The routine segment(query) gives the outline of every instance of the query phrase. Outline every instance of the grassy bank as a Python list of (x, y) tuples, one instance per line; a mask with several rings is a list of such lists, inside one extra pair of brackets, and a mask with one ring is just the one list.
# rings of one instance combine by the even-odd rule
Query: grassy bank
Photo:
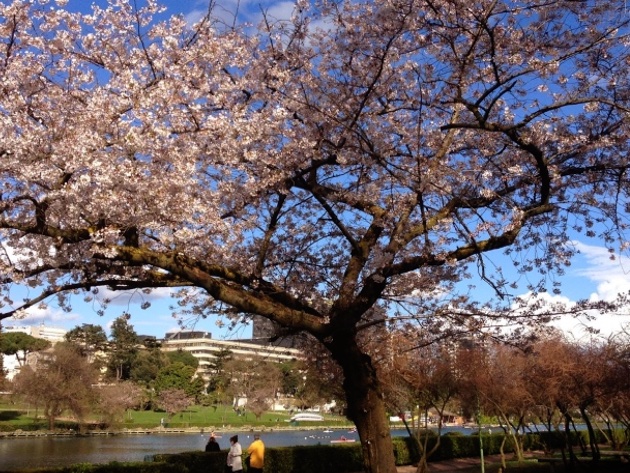
[[(142, 411), (130, 410), (125, 413), (124, 419), (118, 419), (106, 428), (111, 429), (133, 429), (154, 428), (162, 426), (169, 428), (233, 428), (245, 428), (251, 426), (270, 428), (285, 428), (291, 425), (288, 421), (292, 415), (287, 412), (271, 412), (265, 413), (258, 418), (249, 412), (239, 414), (231, 408), (201, 406), (190, 406), (186, 411), (169, 418), (165, 412), (153, 411)], [(0, 404), (0, 431), (29, 430), (47, 429), (47, 420), (42, 415), (42, 411), (27, 405), (6, 404)], [(340, 416), (324, 415), (325, 421), (318, 423), (301, 423), (298, 427), (319, 426), (345, 427), (350, 425), (348, 420)], [(75, 420), (62, 415), (57, 423), (60, 428), (66, 428), (70, 424), (76, 423)], [(97, 417), (91, 416), (86, 423), (91, 427), (102, 428), (104, 426)]]

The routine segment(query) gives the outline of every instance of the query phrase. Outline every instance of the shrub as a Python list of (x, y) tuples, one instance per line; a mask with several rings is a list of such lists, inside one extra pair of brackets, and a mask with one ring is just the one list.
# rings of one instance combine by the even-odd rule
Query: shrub
[(215, 452), (204, 452), (194, 451), (192, 452), (186, 452), (175, 454), (158, 454), (153, 457), (154, 461), (161, 462), (171, 465), (177, 465), (184, 466), (187, 473), (207, 473), (211, 471), (223, 472), (225, 468), (227, 457), (227, 451)]
[[(302, 471), (312, 473), (340, 473), (361, 471), (363, 467), (362, 462), (362, 453), (360, 444), (330, 446), (326, 445), (320, 446), (276, 447), (266, 449), (265, 456), (265, 470), (276, 473), (290, 473), (294, 471)], [(153, 459), (173, 465), (183, 465), (188, 473), (207, 473), (211, 471), (223, 472), (226, 461), (227, 452), (210, 453), (194, 451), (177, 454), (163, 454), (155, 455)]]
[(31, 470), (21, 470), (21, 473), (122, 473), (188, 473), (188, 470), (184, 464), (176, 463), (171, 464), (160, 462), (111, 462), (104, 464), (96, 464), (82, 463), (65, 467), (38, 468)]

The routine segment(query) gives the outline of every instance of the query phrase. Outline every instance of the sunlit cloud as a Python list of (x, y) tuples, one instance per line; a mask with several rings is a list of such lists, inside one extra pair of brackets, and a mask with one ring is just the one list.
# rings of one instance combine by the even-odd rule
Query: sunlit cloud
[(23, 312), (23, 316), (15, 317), (10, 317), (2, 321), (2, 324), (6, 326), (14, 325), (22, 325), (31, 326), (38, 325), (57, 326), (74, 321), (80, 323), (81, 315), (75, 312), (71, 312), (69, 313), (57, 308), (49, 306), (39, 306), (35, 307), (31, 307)]
[(149, 307), (154, 303), (160, 302), (171, 298), (172, 289), (168, 288), (156, 288), (146, 292), (142, 290), (124, 291), (115, 291), (106, 287), (98, 288), (98, 293), (91, 295), (91, 298), (98, 304), (102, 305), (106, 303), (109, 306), (127, 306), (132, 307), (141, 306), (145, 303), (145, 308)]
[(285, 1), (283, 2), (278, 2), (274, 4), (266, 10), (266, 15), (270, 18), (280, 21), (289, 21), (294, 13), (295, 9), (295, 2)]
[(588, 267), (576, 270), (575, 274), (588, 279), (596, 283), (596, 290), (590, 294), (589, 299), (595, 301), (599, 300), (608, 301), (614, 300), (618, 294), (630, 291), (630, 259), (622, 255), (614, 255), (609, 252), (607, 248), (589, 245), (576, 241), (575, 245), (586, 262)]
[[(630, 292), (630, 279), (628, 274), (630, 270), (630, 261), (627, 257), (616, 255), (611, 258), (612, 254), (605, 247), (589, 245), (578, 241), (574, 241), (575, 248), (579, 251), (584, 266), (577, 269), (572, 269), (569, 276), (574, 289), (584, 288), (584, 293), (576, 297), (588, 300), (592, 302), (603, 301), (611, 302), (615, 300), (619, 294)], [(591, 312), (587, 315), (578, 317), (564, 316), (551, 324), (575, 339), (579, 339), (589, 335), (589, 328), (598, 330), (600, 335), (605, 337), (618, 332), (626, 324), (630, 323), (630, 307), (620, 309), (617, 313), (605, 313)], [(565, 295), (553, 295), (546, 292), (537, 296), (537, 300), (543, 300), (548, 304), (560, 303), (570, 307), (575, 303)], [(524, 300), (531, 296), (523, 295)], [(535, 302), (532, 296), (532, 304)]]

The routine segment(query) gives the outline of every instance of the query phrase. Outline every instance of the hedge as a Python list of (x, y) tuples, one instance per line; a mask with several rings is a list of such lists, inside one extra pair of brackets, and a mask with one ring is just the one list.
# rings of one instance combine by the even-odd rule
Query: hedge
[(188, 473), (188, 469), (183, 463), (175, 462), (171, 463), (157, 462), (109, 462), (111, 463), (99, 464), (82, 463), (64, 467), (41, 468), (6, 472), (0, 470), (0, 473), (18, 473), (22, 472), (35, 473)]
[[(265, 454), (265, 470), (274, 473), (290, 473), (298, 471), (302, 473), (349, 473), (363, 470), (361, 445), (357, 443), (352, 444), (282, 447), (267, 447)], [(33, 473), (218, 473), (224, 473), (227, 456), (227, 450), (209, 453), (201, 451), (194, 451), (175, 454), (157, 454), (149, 457), (147, 462), (95, 464), (81, 464), (65, 467), (29, 470)], [(440, 440), (440, 448), (429, 458), (429, 462), (466, 457), (480, 457), (479, 433), (469, 435), (453, 434), (443, 435)], [(525, 434), (523, 442), (525, 450), (540, 449), (543, 444), (549, 449), (557, 449), (565, 446), (565, 436), (563, 432), (542, 432)], [(415, 442), (409, 437), (395, 437), (393, 441), (394, 454), (397, 465), (409, 465), (417, 462), (420, 456)], [(497, 434), (483, 434), (482, 438), (485, 455), (498, 454), (505, 434)], [(569, 438), (573, 445), (578, 445), (580, 438), (588, 445), (588, 434), (585, 430), (578, 433), (572, 432)], [(430, 435), (428, 448), (432, 447), (437, 440), (437, 435)], [(512, 445), (508, 440), (504, 448), (505, 453), (512, 452)], [(603, 443), (604, 437), (598, 435), (598, 443)]]

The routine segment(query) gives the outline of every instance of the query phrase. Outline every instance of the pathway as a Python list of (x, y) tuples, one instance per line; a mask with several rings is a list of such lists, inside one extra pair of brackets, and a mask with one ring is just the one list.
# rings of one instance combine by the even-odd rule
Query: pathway
[[(460, 458), (455, 459), (435, 462), (429, 462), (428, 467), (429, 473), (446, 473), (461, 470), (471, 469), (477, 467), (480, 472), (480, 458)], [(415, 466), (409, 465), (397, 467), (397, 473), (415, 473), (417, 469)], [(486, 463), (498, 463), (502, 460), (500, 455), (490, 455), (485, 457)], [(508, 460), (511, 458), (508, 454)]]

